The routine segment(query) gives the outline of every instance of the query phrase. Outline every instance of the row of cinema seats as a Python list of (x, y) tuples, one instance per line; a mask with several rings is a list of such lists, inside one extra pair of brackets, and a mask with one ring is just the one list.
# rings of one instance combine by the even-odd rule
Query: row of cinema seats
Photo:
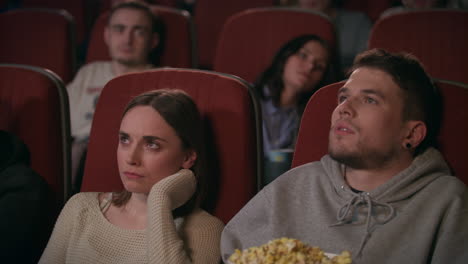
[[(213, 64), (214, 71), (232, 74), (251, 82), (265, 69), (278, 48), (288, 40), (301, 34), (316, 34), (329, 41), (333, 46), (337, 46), (334, 26), (328, 18), (315, 12), (292, 8), (273, 7), (248, 9), (231, 16), (224, 25), (218, 39)], [(427, 10), (396, 14), (377, 20), (371, 31), (368, 48), (384, 48), (391, 51), (407, 51), (419, 57), (432, 77), (468, 83), (468, 62), (464, 59), (468, 57), (468, 36), (465, 32), (465, 27), (468, 23), (468, 11), (454, 10)], [(33, 65), (49, 69), (56, 73), (68, 84), (76, 70), (75, 46), (72, 20), (62, 11), (58, 12), (49, 10), (18, 10), (0, 13), (0, 33), (3, 37), (0, 43), (0, 63), (13, 63)], [(191, 17), (188, 12), (176, 9), (158, 6), (153, 6), (153, 11), (161, 17), (167, 28), (163, 54), (158, 65), (187, 68), (198, 68), (197, 58), (196, 37)], [(103, 40), (103, 32), (108, 14), (103, 12), (94, 25), (85, 62), (109, 59), (107, 48)]]
[[(112, 80), (105, 86), (97, 106), (93, 122), (81, 191), (117, 191), (122, 189), (116, 161), (117, 137), (120, 119), (124, 106), (132, 97), (145, 91), (170, 87), (184, 90), (193, 97), (199, 108), (203, 118), (209, 170), (209, 193), (202, 206), (226, 223), (252, 198), (262, 185), (262, 139), (259, 103), (249, 84), (238, 77), (221, 73), (194, 69), (160, 68), (151, 71), (120, 76)], [(55, 209), (50, 219), (52, 225), (64, 203), (70, 196), (70, 135), (68, 99), (64, 85), (56, 75), (47, 70), (31, 66), (7, 64), (0, 64), (0, 129), (12, 132), (26, 143), (31, 153), (32, 168), (44, 177), (56, 196), (52, 205)], [(468, 109), (466, 103), (468, 99), (468, 85), (459, 83), (437, 80), (436, 84), (442, 89), (445, 107), (442, 130), (439, 139), (440, 148), (456, 176), (468, 184), (468, 167), (466, 160), (468, 153)], [(336, 104), (336, 91), (343, 85), (343, 81), (321, 88), (309, 101), (302, 119), (292, 167), (320, 159), (327, 151), (327, 140), (331, 113)], [(39, 245), (41, 251), (45, 244)]]
[[(216, 54), (214, 72), (202, 71), (194, 69), (161, 69), (138, 75), (122, 76), (112, 81), (106, 86), (97, 107), (81, 191), (108, 191), (120, 188), (120, 179), (116, 177), (115, 154), (116, 140), (109, 136), (115, 133), (123, 104), (133, 95), (143, 91), (165, 87), (184, 89), (196, 100), (206, 121), (207, 138), (209, 142), (211, 175), (213, 184), (212, 197), (205, 206), (225, 223), (251, 198), (262, 184), (259, 179), (262, 174), (261, 134), (258, 102), (251, 90), (250, 84), (268, 63), (276, 49), (287, 40), (299, 34), (315, 33), (330, 41), (335, 42), (333, 26), (328, 19), (315, 13), (296, 9), (276, 8), (259, 8), (245, 11), (232, 16), (226, 24), (220, 37)], [(467, 139), (467, 85), (454, 82), (468, 83), (466, 53), (467, 36), (463, 32), (463, 26), (467, 24), (467, 11), (434, 11), (411, 13), (413, 19), (412, 23), (402, 22), (410, 15), (400, 14), (376, 22), (368, 47), (383, 47), (395, 51), (404, 50), (413, 52), (423, 61), (433, 77), (452, 80), (436, 82), (444, 91), (446, 109), (444, 127), (441, 134), (442, 150), (456, 174), (468, 184), (466, 159)], [(67, 81), (58, 68), (23, 61), (18, 63), (36, 65), (54, 70), (61, 78), (49, 71), (29, 66), (0, 65), (0, 128), (13, 132), (26, 142), (32, 154), (32, 167), (44, 177), (56, 193), (57, 214), (70, 195), (70, 142), (68, 102), (64, 85)], [(329, 122), (329, 114), (336, 103), (336, 90), (340, 84), (335, 84), (318, 91), (310, 101), (303, 119), (292, 166), (318, 159), (325, 153)], [(14, 40), (26, 40), (23, 47), (17, 42), (13, 43), (8, 50), (12, 58), (32, 59), (39, 54), (43, 56), (39, 61), (43, 62), (52, 57), (57, 58), (63, 49), (58, 47), (57, 37), (36, 35), (32, 40), (27, 40), (26, 33), (48, 19), (42, 18), (41, 23), (25, 24), (25, 28)], [(0, 63), (15, 62), (4, 60), (4, 44), (10, 41), (11, 37), (4, 37), (0, 43)], [(0, 13), (0, 30), (9, 29), (11, 24), (5, 24)], [(379, 37), (388, 41), (375, 42), (379, 26), (384, 29)], [(193, 53), (188, 53), (192, 59), (190, 65), (195, 68)], [(184, 65), (168, 63), (167, 65), (190, 68)], [(47, 34), (42, 30), (32, 30), (40, 34)], [(23, 55), (12, 55), (19, 49)], [(231, 76), (223, 73), (233, 74), (246, 80)], [(54, 28), (58, 21), (48, 25)], [(48, 40), (45, 45), (41, 44), (42, 39)], [(121, 91), (113, 94), (108, 90)], [(404, 37), (395, 37), (399, 32)], [(424, 20), (415, 18), (425, 16)]]
[[(166, 88), (182, 89), (191, 95), (199, 107), (205, 124), (204, 128), (210, 169), (211, 195), (205, 207), (226, 223), (260, 188), (262, 171), (262, 147), (260, 111), (258, 100), (250, 85), (238, 77), (216, 72), (192, 69), (170, 68), (161, 68), (146, 72), (124, 75), (111, 80), (104, 88), (95, 112), (81, 191), (116, 191), (122, 188), (117, 170), (116, 157), (117, 137), (121, 114), (126, 103), (134, 96), (148, 90)], [(55, 192), (57, 213), (63, 204), (70, 196), (70, 134), (68, 98), (62, 82), (50, 71), (31, 66), (8, 64), (0, 64), (0, 129), (9, 131), (19, 136), (27, 145), (31, 152), (32, 167), (43, 176)], [(468, 166), (466, 162), (468, 143), (466, 135), (468, 131), (468, 109), (466, 103), (468, 99), (468, 84), (439, 80), (434, 81), (443, 91), (445, 109), (440, 139), (440, 147), (456, 175), (468, 184)], [(293, 167), (312, 161), (317, 160), (327, 152), (327, 140), (331, 113), (336, 105), (336, 91), (344, 82), (339, 82), (320, 89), (309, 101), (302, 120), (293, 161)]]
[[(105, 86), (95, 112), (81, 191), (117, 191), (122, 189), (116, 163), (116, 152), (120, 119), (124, 107), (131, 98), (145, 91), (169, 87), (184, 90), (194, 98), (204, 119), (212, 192), (216, 197), (209, 200), (206, 206), (226, 223), (257, 191), (257, 176), (262, 174), (259, 105), (248, 83), (234, 76), (202, 70), (174, 68), (160, 68), (149, 72), (130, 74), (115, 78)], [(54, 191), (58, 211), (71, 194), (70, 181), (70, 118), (67, 92), (59, 78), (50, 71), (32, 66), (13, 64), (0, 64), (0, 129), (12, 132), (25, 142), (31, 153), (31, 167), (43, 176)]]
[[(224, 1), (214, 0), (196, 0), (195, 5), (188, 9), (192, 11), (194, 24), (197, 32), (198, 60), (204, 68), (212, 68), (217, 41), (223, 25), (228, 18), (234, 14), (250, 8), (269, 7), (281, 5), (286, 1), (278, 0), (228, 0)], [(67, 10), (74, 18), (76, 22), (76, 38), (78, 45), (85, 43), (91, 33), (92, 27), (98, 15), (110, 9), (114, 0), (75, 0), (71, 1), (55, 0), (0, 0), (0, 10), (5, 10), (10, 6), (24, 8), (50, 8)], [(359, 11), (367, 14), (370, 19), (375, 22), (382, 12), (389, 8), (394, 4), (395, 0), (347, 0), (343, 2), (343, 9)], [(182, 4), (184, 0), (149, 0), (152, 4), (173, 8), (187, 8)]]

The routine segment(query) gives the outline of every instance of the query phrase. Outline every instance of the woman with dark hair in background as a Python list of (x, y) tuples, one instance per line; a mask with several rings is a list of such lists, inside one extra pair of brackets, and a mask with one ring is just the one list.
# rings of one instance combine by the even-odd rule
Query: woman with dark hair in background
[(355, 56), (359, 53), (367, 49), (367, 43), (372, 25), (371, 20), (362, 12), (351, 11), (341, 8), (343, 0), (297, 0), (299, 7), (323, 13), (331, 19), (337, 32), (338, 48), (338, 55), (340, 60), (341, 68), (345, 73), (352, 64)]
[[(282, 172), (289, 168), (289, 157), (283, 163), (281, 158), (276, 156), (278, 152), (287, 149), (286, 153), (281, 152), (281, 155), (289, 155), (294, 148), (301, 115), (310, 96), (319, 88), (337, 80), (336, 69), (333, 64), (334, 56), (332, 49), (326, 41), (315, 35), (302, 35), (287, 42), (276, 54), (271, 64), (261, 75), (256, 84), (255, 88), (261, 99), (263, 126), (263, 145), (266, 168), (266, 184)], [(280, 168), (276, 168), (279, 164)]]
[(220, 259), (219, 244), (223, 223), (198, 207), (203, 195), (205, 183), (202, 125), (200, 114), (193, 100), (185, 93), (179, 90), (157, 90), (137, 96), (127, 105), (122, 118), (118, 137), (117, 160), (120, 176), (125, 190), (118, 193), (78, 193), (69, 200), (62, 211), (40, 263), (207, 263), (219, 264)]

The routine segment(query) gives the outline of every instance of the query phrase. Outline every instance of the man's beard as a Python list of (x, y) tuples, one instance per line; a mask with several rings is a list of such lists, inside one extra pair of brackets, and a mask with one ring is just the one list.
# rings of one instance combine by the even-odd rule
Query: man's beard
[(394, 148), (385, 152), (380, 150), (372, 149), (367, 147), (362, 144), (358, 143), (355, 150), (348, 151), (348, 150), (337, 148), (339, 149), (333, 148), (329, 143), (329, 150), (328, 150), (330, 157), (336, 161), (354, 169), (367, 169), (382, 168), (392, 161), (397, 154), (397, 150)]

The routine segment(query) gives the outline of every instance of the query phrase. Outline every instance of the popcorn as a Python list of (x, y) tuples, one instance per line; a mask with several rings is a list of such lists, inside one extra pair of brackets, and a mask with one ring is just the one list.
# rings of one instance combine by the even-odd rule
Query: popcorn
[(241, 251), (236, 249), (234, 253), (230, 256), (229, 261), (232, 264), (352, 264), (351, 256), (349, 251), (343, 251), (341, 254), (330, 259), (326, 255), (324, 251), (317, 247), (310, 247), (299, 240), (287, 238), (281, 238), (270, 241), (258, 247), (252, 247)]

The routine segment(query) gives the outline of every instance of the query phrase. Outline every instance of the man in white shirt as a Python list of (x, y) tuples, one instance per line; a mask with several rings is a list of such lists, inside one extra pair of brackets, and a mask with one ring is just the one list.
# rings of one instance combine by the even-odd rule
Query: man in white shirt
[(90, 63), (82, 67), (78, 72), (74, 79), (67, 87), (70, 103), (71, 127), (71, 133), (74, 139), (72, 147), (72, 183), (75, 189), (79, 190), (79, 183), (77, 179), (77, 173), (80, 169), (89, 136), (94, 112), (100, 93), (107, 82), (117, 76), (128, 73), (142, 71), (153, 67), (150, 60), (150, 53), (160, 42), (160, 25), (158, 20), (147, 6), (133, 2), (126, 2), (115, 6), (111, 9), (107, 25), (104, 32), (104, 39), (107, 45), (111, 59), (110, 61), (99, 61)]

